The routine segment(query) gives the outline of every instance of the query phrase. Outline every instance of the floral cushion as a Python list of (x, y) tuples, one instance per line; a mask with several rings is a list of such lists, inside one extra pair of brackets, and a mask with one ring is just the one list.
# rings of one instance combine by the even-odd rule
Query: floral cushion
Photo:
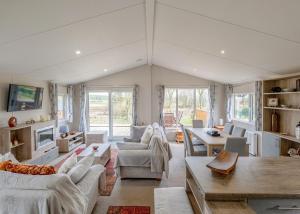
[(53, 166), (43, 165), (37, 165), (19, 164), (14, 163), (10, 160), (8, 160), (0, 163), (0, 170), (8, 171), (10, 172), (22, 174), (39, 175), (47, 175), (54, 174), (56, 173), (54, 168)]

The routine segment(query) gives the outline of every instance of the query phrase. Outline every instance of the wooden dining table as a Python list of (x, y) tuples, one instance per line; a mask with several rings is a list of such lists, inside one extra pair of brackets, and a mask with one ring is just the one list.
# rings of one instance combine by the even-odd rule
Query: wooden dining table
[(219, 150), (223, 150), (225, 144), (227, 139), (230, 135), (216, 129), (212, 128), (212, 130), (215, 130), (219, 132), (220, 134), (220, 136), (212, 136), (208, 134), (207, 135), (207, 131), (211, 130), (211, 128), (187, 128), (190, 130), (194, 137), (195, 137), (201, 140), (207, 147), (207, 155), (209, 156), (213, 156), (213, 150), (215, 149)]

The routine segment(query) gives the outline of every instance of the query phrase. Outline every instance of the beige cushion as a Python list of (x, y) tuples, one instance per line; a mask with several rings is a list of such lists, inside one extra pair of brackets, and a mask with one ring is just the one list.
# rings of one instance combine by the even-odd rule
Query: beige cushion
[(61, 166), (58, 170), (57, 174), (58, 173), (67, 173), (70, 169), (76, 165), (77, 161), (77, 156), (75, 152), (74, 154), (73, 154), (68, 158), (67, 159)]
[(94, 160), (94, 157), (86, 157), (82, 159), (67, 173), (70, 177), (73, 182), (73, 183), (77, 184), (86, 174), (90, 168), (93, 164)]
[(151, 138), (153, 134), (153, 128), (150, 124), (149, 127), (148, 125), (141, 139), (141, 143), (148, 144), (150, 143)]
[(1, 162), (5, 161), (10, 160), (14, 163), (19, 163), (19, 162), (12, 153), (9, 152), (5, 154), (4, 155), (0, 154), (0, 162)]

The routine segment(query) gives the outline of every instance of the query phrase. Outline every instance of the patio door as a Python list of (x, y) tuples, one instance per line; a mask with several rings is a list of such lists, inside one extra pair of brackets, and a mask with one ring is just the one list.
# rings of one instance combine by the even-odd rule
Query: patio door
[(105, 130), (107, 131), (110, 139), (119, 139), (126, 136), (130, 136), (130, 126), (132, 123), (132, 108), (133, 94), (132, 89), (111, 89), (113, 90), (93, 91), (89, 91), (88, 96), (88, 117), (89, 129), (90, 131)]

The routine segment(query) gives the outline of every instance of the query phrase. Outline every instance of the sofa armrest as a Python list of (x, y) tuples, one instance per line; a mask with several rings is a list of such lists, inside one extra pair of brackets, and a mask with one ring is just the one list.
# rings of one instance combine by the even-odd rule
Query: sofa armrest
[(149, 145), (140, 143), (131, 143), (127, 142), (129, 143), (117, 143), (117, 146), (119, 150), (147, 150), (149, 147)]
[(98, 188), (101, 190), (105, 190), (106, 186), (106, 168), (102, 165), (98, 164), (92, 166), (87, 173), (82, 179), (76, 186), (84, 192), (91, 183), (96, 179), (98, 180)]
[(124, 140), (122, 141), (126, 142), (139, 143), (140, 143), (140, 140), (136, 139), (128, 138), (126, 137), (122, 139)]

